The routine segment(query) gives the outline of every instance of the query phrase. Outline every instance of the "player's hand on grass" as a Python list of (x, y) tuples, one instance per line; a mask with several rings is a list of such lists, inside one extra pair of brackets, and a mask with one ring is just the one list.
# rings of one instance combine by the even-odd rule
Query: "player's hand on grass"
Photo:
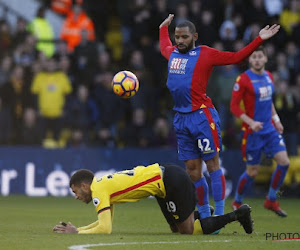
[(159, 28), (163, 27), (164, 26), (169, 26), (171, 23), (174, 17), (174, 14), (169, 14), (169, 16), (160, 24)]
[(263, 127), (263, 123), (258, 121), (254, 121), (254, 119), (249, 125), (251, 129), (255, 132), (256, 132), (260, 131)]
[(266, 40), (272, 37), (279, 31), (280, 27), (280, 26), (281, 25), (275, 24), (270, 27), (270, 25), (268, 25), (262, 29), (260, 30), (259, 35), (262, 38), (260, 39)]
[(62, 233), (77, 234), (78, 232), (77, 228), (70, 222), (66, 223), (62, 222), (59, 223), (61, 224), (56, 225), (53, 229), (54, 232), (58, 233)]

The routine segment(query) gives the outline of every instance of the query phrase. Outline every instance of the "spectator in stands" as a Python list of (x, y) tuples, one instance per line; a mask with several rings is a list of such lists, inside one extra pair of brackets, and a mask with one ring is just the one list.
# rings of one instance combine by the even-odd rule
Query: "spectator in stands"
[(76, 127), (72, 129), (71, 133), (71, 137), (67, 144), (67, 147), (75, 148), (79, 148), (86, 147), (87, 145), (87, 138), (84, 136), (85, 132), (81, 129)]
[(246, 9), (245, 14), (245, 18), (248, 22), (249, 23), (254, 23), (254, 22), (258, 23), (259, 26), (264, 25), (267, 23), (268, 19), (268, 15), (265, 8), (264, 1), (265, 0), (251, 0), (248, 9)]
[(17, 46), (13, 53), (13, 58), (15, 63), (23, 66), (28, 67), (32, 65), (35, 62), (37, 54), (36, 45), (36, 39), (32, 34), (28, 34), (25, 39), (25, 41)]
[(206, 44), (209, 46), (210, 46), (218, 39), (218, 35), (217, 30), (214, 25), (213, 20), (214, 22), (214, 15), (212, 11), (208, 10), (203, 10), (200, 16), (201, 20), (201, 24), (197, 27), (199, 34), (207, 34), (204, 36), (200, 36), (199, 39), (199, 43), (202, 44)]
[(92, 129), (94, 130), (97, 123), (99, 119), (99, 112), (98, 107), (94, 99), (90, 96), (88, 88), (84, 84), (79, 85), (76, 91), (76, 94), (68, 98), (66, 105), (66, 119), (68, 124), (70, 128), (77, 128), (83, 132), (85, 139), (88, 135), (88, 131)]
[(283, 28), (288, 34), (289, 35), (291, 35), (294, 27), (298, 24), (300, 23), (300, 12), (299, 14), (300, 8), (300, 2), (297, 0), (292, 0), (288, 1), (288, 7), (284, 9), (280, 15), (280, 23)]
[(41, 145), (41, 133), (40, 128), (38, 124), (37, 113), (33, 108), (27, 107), (29, 108), (25, 108), (23, 116), (23, 119), (21, 127), (21, 135), (20, 144), (27, 145)]
[(221, 131), (224, 132), (232, 122), (232, 117), (230, 113), (230, 105), (232, 89), (236, 79), (239, 74), (241, 73), (236, 65), (225, 65), (227, 66), (223, 66), (219, 67), (217, 71), (215, 71), (216, 73), (214, 80), (216, 91), (217, 98), (215, 103), (217, 107), (220, 118), (221, 127)]
[(54, 140), (58, 141), (62, 125), (63, 111), (65, 104), (65, 99), (67, 94), (71, 93), (72, 87), (70, 82), (67, 76), (64, 72), (57, 70), (56, 62), (53, 58), (47, 59), (46, 70), (39, 73), (34, 77), (31, 88), (32, 93), (37, 95), (38, 99), (38, 108), (40, 116), (42, 138), (45, 139), (48, 128), (52, 131)]
[(72, 63), (73, 72), (75, 73), (75, 83), (85, 82), (86, 86), (90, 84), (92, 80), (92, 73), (96, 64), (98, 51), (95, 42), (91, 41), (88, 40), (88, 31), (84, 29), (81, 32), (81, 40), (79, 44), (75, 47), (72, 57), (73, 58)]
[(110, 71), (105, 71), (102, 75), (100, 81), (94, 83), (92, 87), (93, 90), (92, 95), (96, 102), (97, 103), (100, 114), (99, 126), (96, 130), (96, 134), (100, 135), (98, 131), (104, 129), (104, 135), (105, 140), (108, 138), (115, 137), (117, 128), (117, 123), (123, 119), (124, 114), (124, 110), (128, 104), (127, 102), (113, 93), (111, 86), (111, 81), (113, 77), (113, 73)]
[(54, 36), (53, 28), (52, 27), (45, 17), (45, 13), (46, 10), (43, 6), (37, 9), (36, 17), (29, 23), (28, 28), (29, 32), (33, 34), (36, 38), (37, 39), (36, 48), (39, 51), (43, 52), (48, 58), (52, 57), (55, 51)]
[(121, 61), (123, 53), (123, 39), (121, 29), (120, 21), (118, 17), (112, 16), (114, 17), (110, 17), (109, 25), (108, 26), (108, 30), (106, 33), (105, 37), (105, 41), (107, 46), (110, 50), (114, 61), (119, 62)]
[(285, 139), (288, 154), (291, 156), (297, 156), (297, 150), (298, 142), (297, 131), (300, 124), (297, 118), (300, 108), (300, 104), (290, 90), (288, 84), (287, 80), (281, 80), (277, 83), (276, 90), (274, 101), (274, 105), (281, 120), (284, 128), (284, 131), (283, 135)]
[(1, 58), (0, 67), (0, 87), (4, 84), (9, 81), (10, 76), (11, 72), (12, 64), (13, 63), (12, 58), (10, 55), (5, 55), (5, 56)]
[(7, 21), (2, 19), (1, 21), (0, 19), (0, 56), (2, 56), (2, 54), (4, 51), (8, 51), (12, 43), (12, 39), (10, 26), (9, 25)]
[(300, 53), (299, 49), (294, 41), (290, 41), (286, 44), (285, 53), (287, 57), (287, 65), (290, 72), (292, 82), (293, 82), (294, 85), (294, 80), (297, 73), (300, 73)]
[(285, 53), (283, 52), (278, 52), (276, 56), (276, 62), (277, 66), (276, 71), (278, 72), (279, 76), (279, 78), (284, 80), (289, 81), (290, 79), (290, 74), (287, 63), (287, 57)]
[(233, 42), (236, 40), (237, 36), (237, 31), (235, 25), (232, 21), (228, 20), (227, 20), (223, 22), (219, 30), (219, 35), (221, 40), (224, 45), (225, 50), (230, 51), (234, 50), (233, 49)]
[(167, 119), (167, 118), (163, 116), (160, 116), (155, 119), (153, 127), (153, 146), (158, 147), (168, 147), (177, 148), (176, 135), (170, 123)]
[(280, 0), (264, 0), (264, 3), (266, 11), (269, 17), (271, 18), (275, 16), (279, 16), (283, 10), (284, 5), (284, 1)]
[[(73, 0), (51, 0), (51, 9), (55, 12), (62, 15), (68, 15), (68, 14), (72, 9)], [(81, 1), (82, 3), (82, 0)]]
[(151, 126), (147, 120), (146, 113), (144, 109), (138, 108), (139, 109), (135, 109), (132, 113), (132, 117), (130, 122), (120, 130), (120, 139), (126, 147), (141, 147), (143, 148), (151, 146), (153, 142), (152, 143), (153, 137), (153, 132)]
[(3, 107), (8, 109), (10, 113), (11, 117), (11, 135), (10, 139), (12, 143), (16, 143), (16, 144), (20, 143), (21, 133), (22, 120), (25, 107), (32, 106), (31, 100), (33, 99), (28, 85), (25, 81), (24, 68), (18, 65), (13, 68), (11, 76), (8, 82), (2, 86), (0, 91), (1, 95), (2, 105)]
[(68, 46), (68, 50), (72, 52), (76, 46), (80, 43), (81, 40), (82, 30), (86, 30), (88, 33), (88, 40), (94, 41), (95, 39), (94, 25), (90, 18), (87, 15), (82, 8), (81, 3), (80, 5), (77, 1), (73, 6), (72, 11), (70, 11), (68, 15), (63, 24), (60, 36), (62, 37), (60, 38), (66, 41)]
[(27, 26), (27, 22), (22, 18), (18, 18), (16, 25), (16, 28), (12, 36), (12, 40), (13, 42), (12, 47), (13, 49), (17, 47), (20, 43), (23, 43), (28, 33)]
[(54, 56), (56, 59), (60, 59), (59, 58), (64, 56), (71, 57), (71, 53), (68, 49), (68, 45), (66, 41), (64, 40), (59, 40), (56, 44), (56, 48)]

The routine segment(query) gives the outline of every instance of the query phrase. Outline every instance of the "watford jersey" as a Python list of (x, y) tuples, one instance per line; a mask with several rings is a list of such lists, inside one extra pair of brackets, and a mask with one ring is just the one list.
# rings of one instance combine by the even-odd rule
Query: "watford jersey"
[(128, 202), (133, 202), (138, 201), (149, 196), (157, 196), (163, 198), (165, 197), (166, 193), (164, 185), (162, 178), (162, 173), (161, 169), (157, 163), (156, 164), (150, 165), (146, 167), (144, 166), (138, 166), (131, 170), (126, 170), (103, 176), (99, 178), (94, 177), (92, 184), (91, 183), (92, 200), (98, 214), (105, 210), (110, 209), (110, 205), (117, 203)]

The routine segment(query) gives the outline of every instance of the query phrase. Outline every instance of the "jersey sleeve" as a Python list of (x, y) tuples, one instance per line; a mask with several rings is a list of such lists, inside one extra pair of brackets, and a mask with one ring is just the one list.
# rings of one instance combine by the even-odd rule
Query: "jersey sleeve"
[(159, 33), (160, 50), (162, 55), (168, 60), (171, 54), (175, 47), (176, 46), (172, 46), (172, 44), (170, 40), (168, 30), (168, 26), (164, 26), (160, 28)]
[(112, 230), (112, 218), (111, 211), (112, 210), (108, 209), (98, 215), (98, 220), (95, 222), (85, 227), (78, 228), (78, 233), (81, 234), (111, 234)]
[(39, 73), (34, 77), (33, 82), (31, 86), (31, 92), (34, 94), (38, 94), (40, 90), (41, 80), (41, 74)]
[(202, 46), (209, 50), (209, 54), (206, 58), (208, 59), (207, 63), (209, 63), (213, 66), (222, 65), (234, 64), (238, 63), (242, 61), (246, 58), (251, 55), (253, 51), (260, 46), (263, 42), (263, 41), (259, 36), (255, 39), (249, 44), (239, 51), (237, 52), (220, 51), (206, 46)]
[(232, 96), (230, 105), (230, 109), (233, 114), (237, 117), (239, 117), (245, 112), (241, 109), (240, 104), (243, 98), (245, 90), (245, 86), (244, 79), (243, 75), (239, 75), (241, 76), (238, 76), (232, 90)]

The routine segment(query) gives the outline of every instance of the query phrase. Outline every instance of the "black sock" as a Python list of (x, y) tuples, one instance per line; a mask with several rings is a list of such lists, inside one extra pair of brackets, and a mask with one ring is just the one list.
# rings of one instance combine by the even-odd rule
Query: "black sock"
[(233, 212), (227, 214), (218, 216), (209, 217), (202, 219), (200, 219), (201, 226), (204, 234), (210, 234), (220, 229), (229, 223), (235, 221), (236, 219), (235, 213)]

